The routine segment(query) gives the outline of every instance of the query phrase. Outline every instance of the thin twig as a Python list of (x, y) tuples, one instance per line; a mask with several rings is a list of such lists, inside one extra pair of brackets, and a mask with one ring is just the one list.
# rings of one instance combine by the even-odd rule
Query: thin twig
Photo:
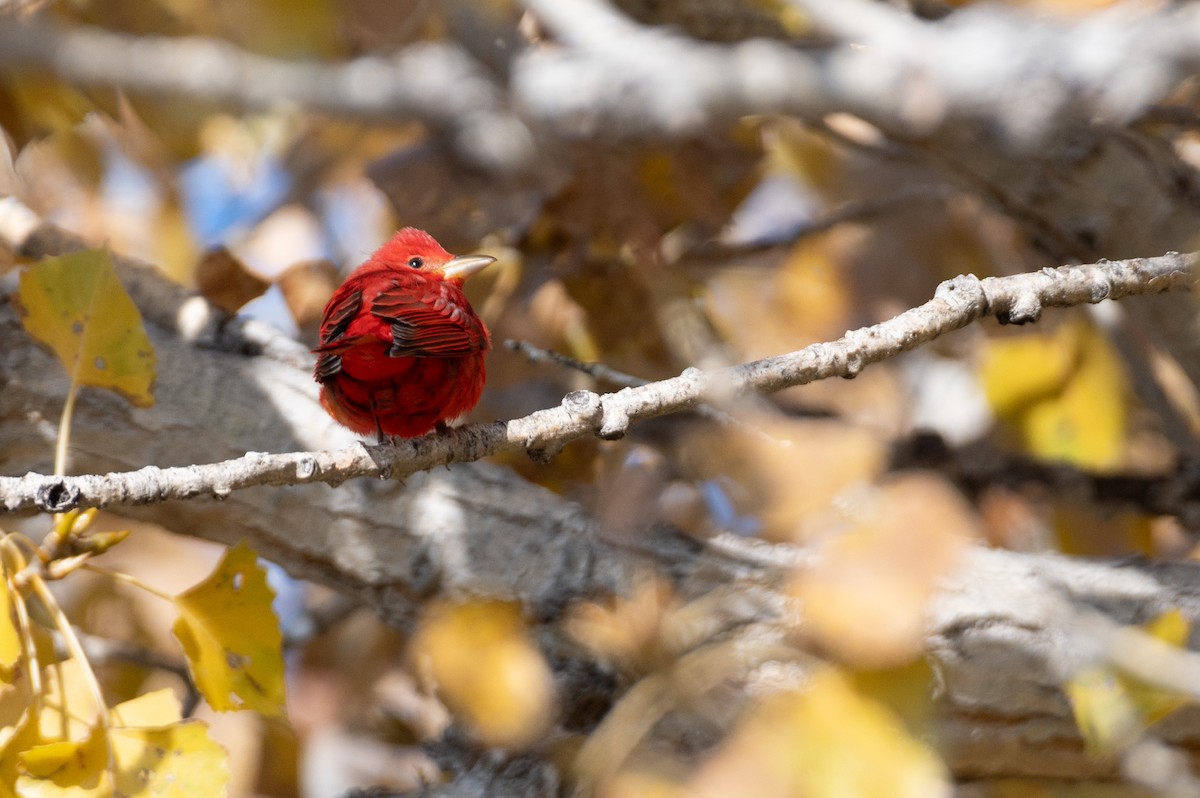
[(584, 373), (599, 380), (623, 387), (640, 387), (650, 381), (620, 371), (598, 362), (588, 363), (557, 352), (539, 347), (524, 341), (509, 339), (503, 343), (506, 348), (523, 356), (532, 364), (553, 364)]
[(183, 717), (188, 717), (191, 713), (186, 707), (193, 707), (200, 700), (200, 695), (184, 662), (177, 658), (132, 642), (104, 637), (76, 630), (76, 634), (83, 649), (90, 661), (95, 664), (103, 664), (107, 661), (117, 660), (130, 663), (144, 668), (164, 671), (178, 677), (185, 689)]

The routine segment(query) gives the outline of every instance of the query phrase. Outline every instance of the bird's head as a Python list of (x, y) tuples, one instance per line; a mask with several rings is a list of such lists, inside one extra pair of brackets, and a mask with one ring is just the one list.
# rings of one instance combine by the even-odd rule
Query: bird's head
[(494, 257), (479, 255), (454, 257), (448, 252), (427, 232), (411, 227), (406, 227), (396, 232), (393, 237), (376, 252), (372, 259), (396, 270), (407, 269), (461, 285), (468, 278), (494, 262)]

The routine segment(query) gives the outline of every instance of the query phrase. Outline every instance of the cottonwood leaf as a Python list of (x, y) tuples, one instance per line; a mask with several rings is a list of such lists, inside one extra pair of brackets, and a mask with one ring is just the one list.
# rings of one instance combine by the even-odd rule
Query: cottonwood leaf
[(1126, 384), (1119, 357), (1100, 333), (1082, 321), (1066, 324), (1048, 335), (1041, 333), (990, 341), (983, 369), (984, 389), (998, 417), (1017, 428), (1027, 449), (1041, 458), (1068, 462), (1092, 470), (1118, 466), (1125, 441), (1128, 411)]
[(480, 601), (452, 606), (434, 607), (423, 619), (412, 645), (412, 653), (419, 667), (427, 672), (437, 684), (448, 705), (464, 717), (478, 735), (491, 746), (517, 747), (537, 739), (550, 719), (553, 700), (553, 689), (550, 671), (540, 653), (529, 637), (516, 607), (508, 602)]
[(117, 767), (116, 785), (118, 794), (132, 798), (139, 796), (154, 796), (158, 798), (188, 798), (226, 795), (229, 778), (226, 762), (226, 752), (210, 738), (206, 725), (199, 721), (189, 721), (153, 728), (114, 728), (110, 736)]
[[(1103, 754), (1118, 750), (1135, 739), (1142, 730), (1189, 703), (1189, 698), (1176, 692), (1141, 680), (1111, 665), (1099, 664), (1084, 669), (1072, 676), (1065, 687), (1077, 725), (1090, 751)], [(1178, 609), (1163, 612), (1143, 627), (1146, 633), (1169, 645), (1182, 648), (1186, 645), (1190, 630), (1189, 623)]]
[(16, 297), (26, 330), (56, 354), (74, 383), (116, 390), (138, 407), (148, 407), (154, 403), (152, 388), (155, 376), (155, 355), (142, 323), (141, 315), (116, 276), (109, 253), (101, 250), (91, 250), (41, 261), (22, 272)]
[(115, 794), (127, 797), (185, 798), (225, 796), (229, 778), (225, 751), (209, 738), (207, 726), (199, 721), (178, 722), (179, 704), (169, 689), (138, 697), (113, 708), (112, 719), (115, 725), (106, 731), (102, 726), (95, 726), (85, 739), (77, 741), (57, 741), (29, 748), (19, 757), (22, 774), (16, 785), (20, 795), (53, 798), (60, 796), (107, 796)]
[(18, 767), (20, 753), (29, 749), (41, 742), (38, 734), (37, 723), (29, 706), (10, 723), (0, 727), (0, 798), (17, 798), (17, 781), (20, 774)]
[(178, 698), (171, 689), (162, 689), (138, 696), (113, 708), (111, 714), (114, 724), (123, 727), (149, 727), (166, 726), (181, 721), (181, 706)]
[(862, 499), (841, 535), (830, 535), (813, 546), (814, 565), (796, 574), (792, 590), (803, 608), (804, 631), (828, 651), (853, 666), (875, 669), (898, 667), (920, 656), (927, 626), (926, 607), (941, 583), (958, 565), (969, 542), (982, 536), (977, 519), (960, 494), (940, 479), (925, 475), (910, 475), (889, 481)]
[(20, 601), (20, 596), (14, 597), (10, 591), (8, 581), (4, 579), (2, 569), (0, 569), (0, 679), (4, 679), (6, 674), (11, 678), (11, 670), (18, 660), (22, 652), (20, 636), (13, 610), (14, 599)]
[(272, 609), (273, 592), (267, 584), (265, 571), (257, 564), (256, 554), (245, 544), (239, 544), (229, 550), (215, 571), (203, 582), (175, 599), (180, 615), (172, 630), (183, 646), (197, 688), (213, 708), (220, 711), (252, 709), (271, 716), (283, 715), (285, 697), (281, 634), (278, 621)]
[(24, 774), (17, 781), (17, 793), (27, 798), (41, 798), (95, 796), (99, 798), (112, 795), (111, 783), (108, 777), (109, 749), (104, 730), (97, 725), (83, 740), (59, 740), (32, 747), (20, 755), (20, 767)]
[(804, 691), (771, 695), (751, 712), (712, 758), (700, 768), (692, 782), (693, 794), (705, 798), (729, 795), (754, 795), (758, 798), (787, 798), (801, 794), (809, 798), (856, 798), (861, 795), (924, 798), (950, 795), (949, 778), (941, 761), (928, 747), (907, 733), (899, 719), (880, 704), (857, 692), (845, 676), (831, 669), (816, 672)]

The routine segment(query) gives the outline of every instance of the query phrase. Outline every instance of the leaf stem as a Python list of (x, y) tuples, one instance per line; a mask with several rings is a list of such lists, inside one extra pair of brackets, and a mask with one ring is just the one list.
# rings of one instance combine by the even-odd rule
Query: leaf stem
[(74, 375), (65, 401), (60, 420), (56, 444), (54, 470), (54, 476), (65, 476), (66, 464), (70, 433), (70, 428), (76, 399), (80, 385), (78, 377)]
[(87, 562), (79, 567), (84, 570), (99, 574), (140, 589), (169, 602), (177, 604), (177, 597), (152, 586), (133, 576), (122, 572), (109, 570)]
[(4, 587), (9, 591), (20, 629), (23, 648), (26, 660), (29, 684), (32, 695), (32, 705), (36, 716), (40, 716), (43, 706), (44, 697), (41, 671), (38, 659), (36, 645), (33, 639), (31, 620), (21, 592), (18, 588), (14, 576), (25, 568), (26, 562), (11, 535), (5, 535), (0, 541), (0, 558), (5, 554), (10, 562), (0, 562), (0, 569), (3, 573)]
[(112, 725), (110, 714), (97, 678), (80, 641), (69, 620), (40, 575), (34, 574), (29, 578), (29, 584), (54, 618), (55, 623), (63, 637), (72, 658), (78, 661), (80, 669), (96, 707), (98, 725), (104, 732), (108, 769), (113, 785), (117, 784), (115, 762), (110, 733)]

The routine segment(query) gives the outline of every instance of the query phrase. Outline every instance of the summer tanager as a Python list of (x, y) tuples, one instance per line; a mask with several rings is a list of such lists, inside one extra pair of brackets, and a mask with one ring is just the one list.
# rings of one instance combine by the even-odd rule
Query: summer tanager
[(336, 421), (361, 434), (376, 433), (381, 444), (388, 436), (415, 437), (470, 411), (479, 401), (485, 379), (484, 353), (490, 348), (490, 333), (470, 305), (461, 287), (466, 279), (496, 260), (487, 256), (452, 257), (428, 232), (404, 227), (382, 246), (335, 291), (323, 313), (315, 370), (322, 405)]

